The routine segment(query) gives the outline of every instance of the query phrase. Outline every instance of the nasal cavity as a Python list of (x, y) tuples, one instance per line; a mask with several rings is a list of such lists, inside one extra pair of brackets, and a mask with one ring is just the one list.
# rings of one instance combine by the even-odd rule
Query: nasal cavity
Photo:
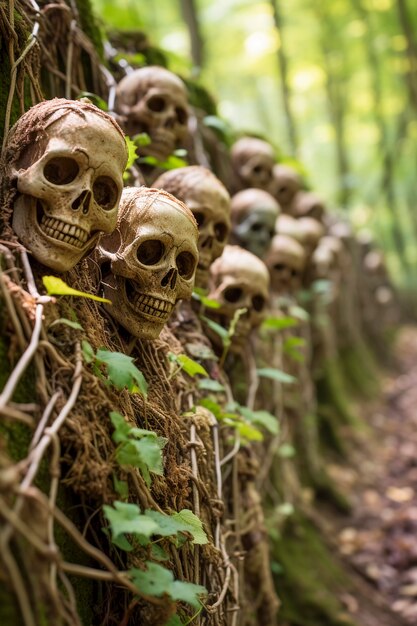
[(84, 190), (74, 201), (71, 206), (74, 211), (82, 210), (83, 214), (87, 214), (88, 213), (91, 197), (91, 190)]
[(176, 285), (177, 279), (177, 270), (173, 267), (163, 278), (161, 282), (161, 287), (165, 287), (169, 286), (170, 289), (174, 289)]

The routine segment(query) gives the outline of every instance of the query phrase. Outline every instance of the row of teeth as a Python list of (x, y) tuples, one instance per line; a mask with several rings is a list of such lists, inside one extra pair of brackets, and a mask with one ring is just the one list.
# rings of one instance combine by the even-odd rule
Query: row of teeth
[(76, 247), (81, 248), (84, 246), (87, 241), (89, 233), (83, 229), (77, 226), (68, 224), (60, 220), (43, 215), (40, 224), (42, 230), (46, 235), (63, 242), (68, 243)]
[(138, 311), (156, 317), (162, 318), (166, 318), (170, 313), (173, 307), (173, 304), (164, 300), (161, 300), (154, 297), (143, 294), (139, 294), (134, 301), (134, 308)]

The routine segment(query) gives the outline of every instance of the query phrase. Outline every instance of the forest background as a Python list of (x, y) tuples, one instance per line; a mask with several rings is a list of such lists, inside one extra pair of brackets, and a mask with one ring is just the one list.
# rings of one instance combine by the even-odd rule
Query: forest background
[(93, 0), (93, 5), (104, 30), (142, 30), (166, 53), (170, 69), (185, 77), (197, 78), (216, 99), (219, 120), (214, 121), (231, 136), (237, 131), (256, 133), (268, 139), (276, 147), (278, 159), (295, 164), (305, 176), (308, 186), (321, 195), (331, 209), (347, 214), (357, 229), (372, 229), (377, 245), (384, 249), (395, 282), (406, 290), (414, 284), (417, 265), (416, 159), (417, 154), (417, 4), (412, 0), (303, 0), (259, 2), (252, 0), (161, 0), (142, 2), (135, 0)]

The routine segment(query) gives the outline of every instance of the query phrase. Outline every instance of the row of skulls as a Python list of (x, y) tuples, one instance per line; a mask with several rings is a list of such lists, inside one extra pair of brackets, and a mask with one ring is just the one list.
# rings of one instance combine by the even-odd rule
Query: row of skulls
[[(299, 178), (295, 171), (283, 165), (276, 165), (272, 149), (267, 142), (254, 138), (242, 138), (232, 147), (231, 158), (242, 188), (231, 199), (224, 185), (208, 170), (200, 166), (191, 166), (167, 172), (154, 181), (153, 188), (123, 188), (123, 174), (127, 159), (127, 151), (123, 133), (115, 119), (90, 103), (55, 99), (38, 104), (23, 115), (10, 132), (2, 161), (2, 220), (5, 234), (9, 228), (40, 263), (59, 272), (67, 271), (93, 251), (101, 270), (103, 293), (113, 303), (109, 310), (119, 323), (135, 335), (144, 338), (154, 338), (158, 336), (178, 300), (190, 298), (194, 282), (204, 289), (210, 284), (211, 295), (222, 303), (218, 314), (230, 319), (238, 308), (246, 309), (246, 330), (260, 323), (268, 302), (270, 275), (273, 291), (280, 292), (299, 286), (306, 261), (323, 233), (320, 221), (325, 209), (315, 196), (302, 191)], [(144, 151), (163, 160), (183, 141), (187, 131), (188, 107), (185, 87), (180, 79), (163, 68), (143, 68), (130, 74), (119, 83), (116, 101), (118, 120), (131, 136), (145, 131), (151, 139)], [(296, 220), (284, 214), (277, 218), (282, 211), (306, 218)]]

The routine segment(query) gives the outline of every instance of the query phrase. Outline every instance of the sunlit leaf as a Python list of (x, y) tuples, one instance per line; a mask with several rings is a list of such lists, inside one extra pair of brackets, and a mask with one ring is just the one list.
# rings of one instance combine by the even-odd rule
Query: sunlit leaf
[(72, 288), (68, 285), (61, 279), (57, 277), (53, 276), (43, 276), (42, 281), (47, 291), (48, 295), (52, 295), (73, 296), (86, 298), (97, 301), (111, 304), (110, 300), (103, 298), (77, 290)]
[(257, 370), (258, 376), (266, 378), (280, 382), (285, 384), (294, 383), (297, 379), (293, 376), (284, 372), (281, 370), (274, 368), (261, 368)]
[(146, 397), (148, 386), (146, 381), (141, 371), (134, 365), (133, 358), (122, 353), (109, 351), (103, 348), (98, 350), (95, 357), (97, 362), (106, 366), (108, 379), (110, 383), (120, 390), (126, 388), (132, 393), (136, 388), (139, 389), (140, 393)]

